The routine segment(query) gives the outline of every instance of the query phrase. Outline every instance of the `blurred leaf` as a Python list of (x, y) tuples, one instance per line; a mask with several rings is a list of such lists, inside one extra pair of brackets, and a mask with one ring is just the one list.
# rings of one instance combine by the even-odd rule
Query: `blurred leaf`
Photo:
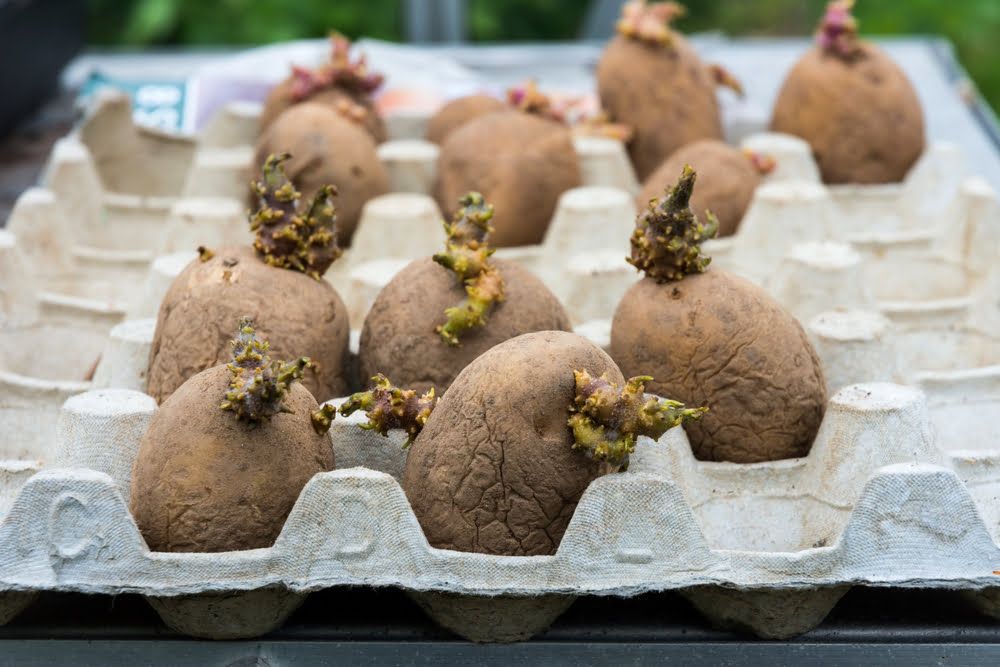
[(134, 6), (124, 30), (123, 35), (124, 40), (130, 43), (147, 43), (163, 37), (175, 26), (181, 5), (177, 0), (140, 0)]

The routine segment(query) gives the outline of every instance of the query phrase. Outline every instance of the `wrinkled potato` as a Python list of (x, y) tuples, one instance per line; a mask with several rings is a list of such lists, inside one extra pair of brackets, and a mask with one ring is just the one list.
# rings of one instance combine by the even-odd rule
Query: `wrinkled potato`
[(542, 241), (560, 196), (564, 191), (582, 185), (581, 174), (569, 129), (563, 124), (521, 111), (508, 110), (482, 115), (466, 123), (449, 134), (441, 147), (438, 164), (438, 179), (434, 196), (443, 211), (449, 211), (460, 197), (470, 190), (481, 192), (495, 207), (496, 213), (493, 219), (495, 230), (490, 236), (491, 245), (498, 247), (538, 244)]
[(430, 545), (440, 548), (482, 553), (523, 556), (554, 554), (585, 488), (607, 468), (572, 449), (573, 439), (567, 421), (576, 392), (573, 370), (586, 370), (595, 377), (607, 372), (609, 380), (620, 385), (625, 381), (609, 356), (587, 340), (567, 332), (541, 332), (521, 335), (491, 348), (463, 370), (439, 402), (408, 454), (402, 486)]
[(721, 139), (723, 135), (720, 115), (715, 92), (716, 82), (710, 70), (682, 35), (672, 30), (670, 45), (653, 45), (620, 35), (611, 40), (601, 56), (597, 69), (598, 91), (602, 106), (614, 121), (631, 127), (635, 133), (628, 146), (631, 159), (639, 179), (644, 182), (660, 164), (680, 147), (700, 139)]
[(146, 543), (152, 551), (181, 552), (216, 552), (271, 547), (304, 486), (317, 473), (334, 469), (333, 450), (328, 436), (316, 434), (309, 416), (319, 405), (306, 388), (296, 382), (289, 387), (284, 403), (287, 410), (260, 424), (236, 419), (235, 415), (219, 408), (232, 376), (226, 365), (219, 365), (202, 371), (183, 384), (157, 409), (141, 442), (132, 475), (131, 511)]
[(858, 45), (860, 56), (846, 60), (826, 52), (818, 46), (811, 49), (796, 63), (783, 84), (774, 107), (771, 130), (801, 137), (810, 144), (824, 182), (872, 184), (902, 181), (922, 153), (925, 145), (923, 113), (914, 89), (902, 70), (877, 46), (863, 42)]
[(655, 379), (646, 385), (649, 392), (694, 405), (707, 405), (710, 411), (699, 421), (685, 426), (695, 456), (702, 460), (748, 463), (805, 456), (809, 451), (825, 411), (826, 389), (820, 362), (800, 324), (758, 286), (724, 271), (710, 269), (675, 282), (660, 283), (645, 277), (626, 293), (614, 314), (610, 352), (625, 375), (651, 375)]
[(308, 370), (302, 381), (306, 388), (323, 401), (346, 394), (350, 386), (347, 369), (349, 327), (346, 307), (336, 292), (327, 282), (314, 279), (300, 272), (270, 266), (261, 261), (250, 246), (216, 249), (214, 257), (205, 261), (194, 259), (172, 283), (161, 304), (150, 354), (147, 392), (161, 404), (190, 377), (206, 369), (230, 361), (232, 324), (246, 314), (253, 318), (261, 335), (272, 342), (271, 352), (277, 358), (310, 357), (316, 367)]
[(357, 125), (324, 105), (308, 102), (294, 106), (280, 116), (262, 135), (258, 141), (254, 163), (261, 166), (270, 154), (290, 153), (292, 157), (285, 165), (285, 171), (305, 200), (310, 200), (319, 188), (328, 184), (336, 185), (339, 193), (336, 199), (338, 230), (338, 240), (342, 246), (349, 245), (360, 218), (361, 210), (366, 202), (389, 191), (388, 172), (378, 158), (374, 141)]
[(761, 181), (761, 175), (742, 151), (718, 140), (702, 140), (687, 145), (677, 150), (647, 178), (636, 201), (639, 210), (645, 209), (650, 200), (662, 196), (666, 188), (672, 185), (685, 165), (691, 165), (698, 173), (698, 186), (691, 199), (691, 208), (702, 216), (709, 209), (719, 220), (719, 237), (729, 236), (735, 233), (752, 199), (755, 190)]
[(495, 305), (484, 326), (463, 333), (460, 346), (449, 346), (434, 329), (446, 320), (444, 310), (462, 301), (466, 292), (453, 273), (427, 258), (414, 261), (397, 274), (379, 294), (365, 320), (361, 336), (359, 352), (360, 375), (364, 379), (383, 372), (397, 384), (423, 393), (433, 386), (439, 395), (445, 391), (462, 369), (484, 352), (497, 344), (525, 333), (550, 330), (570, 330), (569, 318), (556, 298), (540, 280), (527, 270), (511, 262), (492, 259), (505, 283), (505, 299)]
[(476, 94), (462, 97), (452, 100), (440, 108), (429, 120), (425, 137), (430, 141), (439, 144), (454, 130), (471, 120), (485, 114), (504, 110), (508, 108), (506, 104), (494, 97), (483, 94)]

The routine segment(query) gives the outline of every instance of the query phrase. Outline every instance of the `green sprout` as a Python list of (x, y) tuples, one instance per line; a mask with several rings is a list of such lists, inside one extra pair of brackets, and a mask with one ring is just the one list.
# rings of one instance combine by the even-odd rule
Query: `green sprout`
[(292, 157), (288, 153), (268, 155), (262, 168), (262, 180), (250, 184), (258, 199), (257, 210), (250, 215), (250, 227), (256, 236), (253, 245), (259, 255), (268, 265), (299, 271), (319, 281), (329, 267), (343, 253), (337, 243), (336, 208), (332, 202), (338, 188), (330, 184), (319, 188), (310, 204), (300, 205), (300, 195), (286, 175), (283, 164)]
[(708, 407), (686, 408), (682, 402), (648, 396), (644, 392), (645, 383), (653, 379), (647, 375), (630, 378), (621, 391), (604, 375), (596, 379), (585, 371), (574, 371), (576, 393), (568, 423), (574, 438), (573, 449), (582, 450), (589, 458), (619, 468), (625, 466), (639, 436), (657, 439), (669, 429), (689, 421), (698, 419), (707, 411)]
[(488, 234), (493, 231), (490, 221), (493, 215), (493, 208), (479, 192), (470, 192), (460, 199), (460, 206), (453, 215), (452, 221), (444, 223), (447, 238), (444, 252), (432, 256), (435, 262), (454, 273), (465, 287), (466, 299), (459, 305), (445, 309), (446, 322), (435, 329), (446, 343), (453, 346), (459, 345), (461, 335), (472, 329), (484, 326), (495, 303), (504, 301), (504, 281), (490, 258), (495, 251), (488, 246)]
[(396, 388), (384, 374), (378, 374), (372, 378), (372, 386), (369, 390), (353, 394), (340, 408), (340, 415), (348, 416), (359, 410), (364, 410), (369, 420), (361, 428), (374, 431), (386, 437), (391, 429), (404, 429), (408, 436), (402, 448), (407, 449), (419, 434), (436, 404), (435, 390), (432, 388), (422, 395), (418, 396), (415, 390)]
[(719, 222), (711, 212), (706, 211), (707, 222), (703, 224), (689, 206), (697, 174), (688, 164), (684, 169), (676, 185), (668, 189), (664, 197), (650, 200), (647, 209), (638, 215), (635, 229), (631, 238), (631, 256), (625, 260), (659, 283), (682, 280), (686, 275), (704, 272), (712, 260), (702, 253), (701, 242), (717, 235)]

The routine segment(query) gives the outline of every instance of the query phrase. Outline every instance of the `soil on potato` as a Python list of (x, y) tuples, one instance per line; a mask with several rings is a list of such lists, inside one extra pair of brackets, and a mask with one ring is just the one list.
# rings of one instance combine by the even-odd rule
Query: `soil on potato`
[(706, 210), (710, 210), (719, 220), (719, 237), (731, 236), (736, 232), (751, 201), (755, 190), (761, 181), (761, 175), (742, 151), (719, 140), (701, 140), (678, 149), (647, 178), (636, 201), (640, 211), (645, 210), (651, 199), (662, 197), (667, 189), (675, 184), (684, 167), (690, 164), (697, 173), (697, 183), (691, 198), (691, 208), (700, 216), (704, 216)]
[[(367, 201), (389, 191), (388, 172), (378, 158), (375, 143), (363, 129), (325, 106), (311, 102), (295, 105), (277, 119), (259, 139), (253, 164), (263, 165), (268, 155), (288, 152), (293, 156), (284, 165), (285, 173), (302, 195), (304, 201), (309, 201), (320, 187), (330, 184), (337, 186), (339, 195), (334, 199), (337, 211), (338, 240), (342, 246), (348, 245), (358, 224), (363, 206)], [(256, 206), (256, 200), (251, 194), (252, 206)]]
[(401, 484), (430, 544), (443, 549), (516, 556), (545, 555), (555, 553), (583, 491), (604, 469), (572, 447), (573, 441), (567, 422), (575, 394), (574, 370), (586, 370), (596, 377), (606, 372), (610, 380), (621, 385), (623, 377), (609, 356), (593, 344), (574, 334), (562, 332), (541, 332), (520, 336), (492, 348), (464, 369), (438, 404), (410, 450)]
[(597, 68), (598, 91), (602, 106), (613, 120), (632, 127), (635, 134), (627, 147), (639, 180), (644, 181), (669, 156), (680, 147), (697, 140), (707, 138), (722, 139), (722, 125), (715, 92), (716, 84), (709, 70), (684, 37), (675, 32), (672, 36), (672, 48), (653, 46), (620, 36), (615, 37), (604, 50)]
[(773, 131), (799, 136), (810, 144), (824, 182), (871, 184), (901, 182), (924, 150), (925, 143), (923, 114), (918, 97), (904, 72), (877, 46), (862, 43), (863, 55), (855, 61), (847, 63), (816, 48), (811, 49), (795, 65), (783, 84), (775, 104), (771, 125)]
[(698, 421), (684, 425), (696, 458), (703, 460), (748, 463), (806, 456), (825, 412), (826, 390), (820, 363), (800, 324), (758, 287), (725, 271), (712, 270), (689, 276), (678, 282), (659, 284), (647, 277), (628, 290), (613, 315), (610, 353), (626, 376), (651, 375), (655, 379), (647, 384), (647, 391), (695, 406), (709, 406), (709, 411)]
[(315, 398), (299, 383), (291, 385), (284, 404), (291, 412), (278, 414), (261, 424), (238, 420), (235, 413), (219, 409), (232, 375), (226, 366), (216, 366), (195, 375), (158, 408), (142, 440), (132, 474), (130, 509), (147, 544), (152, 551), (187, 552), (214, 552), (271, 547), (304, 486), (316, 473), (334, 469), (334, 453), (328, 436), (314, 433), (309, 414), (318, 408)]
[(507, 109), (507, 105), (496, 98), (483, 94), (479, 94), (458, 98), (449, 102), (439, 109), (430, 119), (427, 126), (426, 137), (428, 141), (439, 144), (454, 130), (473, 119), (486, 114)]
[(422, 393), (433, 386), (440, 396), (464, 368), (481, 354), (499, 343), (529, 332), (553, 330), (570, 331), (570, 321), (561, 304), (535, 275), (514, 263), (493, 259), (505, 283), (505, 300), (495, 305), (484, 327), (466, 332), (461, 336), (461, 346), (449, 346), (434, 329), (446, 321), (445, 309), (459, 304), (465, 297), (465, 289), (451, 272), (427, 258), (412, 262), (395, 276), (377, 297), (365, 320), (360, 340), (359, 365), (362, 382), (381, 371), (398, 386), (416, 389)]
[(479, 116), (450, 133), (441, 147), (435, 196), (441, 211), (453, 211), (460, 197), (471, 190), (481, 192), (494, 207), (493, 223), (495, 230), (490, 237), (491, 246), (501, 247), (537, 244), (542, 241), (561, 193), (582, 184), (578, 160), (568, 128), (560, 123), (516, 110), (507, 110)]
[(347, 372), (349, 327), (346, 308), (336, 291), (326, 281), (317, 281), (300, 272), (265, 265), (248, 246), (217, 249), (214, 258), (204, 262), (196, 259), (184, 269), (171, 285), (160, 307), (150, 355), (147, 392), (161, 404), (190, 377), (201, 371), (231, 359), (231, 339), (241, 316), (251, 316), (259, 338), (269, 341), (271, 358), (288, 361), (304, 355), (309, 357), (316, 366), (307, 370), (302, 382), (309, 391), (323, 401), (345, 395), (351, 385)]
[(335, 87), (325, 88), (303, 100), (297, 101), (292, 99), (291, 93), (294, 77), (290, 77), (272, 88), (265, 101), (260, 118), (260, 128), (261, 134), (285, 111), (295, 105), (307, 102), (321, 104), (335, 111), (343, 101), (363, 107), (367, 113), (362, 124), (364, 128), (377, 144), (387, 140), (387, 131), (383, 120), (369, 95), (361, 92), (354, 92)]

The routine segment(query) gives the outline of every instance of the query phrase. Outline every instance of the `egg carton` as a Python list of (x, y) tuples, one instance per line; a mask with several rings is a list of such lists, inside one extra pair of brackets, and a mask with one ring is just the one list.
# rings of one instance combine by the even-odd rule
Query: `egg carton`
[[(409, 586), (392, 580), (391, 584), (414, 590), (413, 596), (443, 625), (476, 640), (508, 640), (525, 637), (539, 630), (566, 608), (575, 594), (618, 594), (678, 587), (715, 622), (746, 627), (763, 636), (789, 636), (818, 623), (851, 582), (817, 580), (809, 585), (781, 585), (749, 579), (712, 581), (669, 579), (669, 584), (643, 588), (604, 591), (578, 586), (578, 581), (548, 589), (520, 588), (520, 584), (486, 590), (457, 585), (451, 569), (442, 579), (455, 588)], [(915, 461), (945, 466), (944, 470), (929, 467), (926, 475), (948, 474), (964, 481), (990, 526), (1000, 522), (1000, 503), (996, 503), (997, 471), (1000, 460), (1000, 436), (993, 416), (1000, 408), (1000, 368), (991, 373), (976, 369), (965, 371), (948, 370), (921, 374), (927, 399), (919, 391), (887, 385), (859, 388), (860, 393), (892, 403), (885, 395), (915, 397), (920, 424), (931, 421), (920, 441), (926, 443), (936, 431), (938, 455), (930, 456), (922, 444), (911, 457), (883, 444), (885, 440), (907, 443), (914, 428), (893, 419), (866, 421), (872, 432), (857, 436), (866, 442), (862, 457), (866, 475), (884, 464)], [(715, 545), (713, 538), (724, 539), (732, 530), (726, 519), (740, 503), (750, 504), (744, 515), (749, 520), (763, 511), (774, 513), (775, 498), (784, 498), (790, 508), (775, 524), (781, 526), (806, 511), (810, 516), (828, 517), (851, 505), (843, 500), (827, 500), (827, 491), (814, 491), (816, 470), (827, 471), (834, 465), (824, 460), (834, 454), (817, 458), (817, 452), (849, 451), (853, 445), (822, 445), (825, 436), (821, 434), (810, 457), (801, 460), (746, 466), (694, 462), (686, 443), (671, 443), (666, 451), (686, 454), (665, 459), (644, 447), (632, 467), (632, 473), (652, 473), (656, 481), (649, 488), (658, 488), (665, 480), (679, 487), (698, 520), (703, 513), (717, 521), (715, 529), (706, 527), (705, 519), (697, 524), (714, 551), (755, 551), (761, 549), (784, 552), (808, 551), (804, 536), (796, 546), (783, 542), (761, 547), (769, 528), (762, 525), (758, 543)], [(148, 397), (136, 391), (104, 389), (92, 391), (67, 403), (59, 423), (62, 434), (43, 433), (58, 422), (49, 415), (37, 415), (3, 431), (13, 436), (3, 452), (11, 459), (0, 465), (6, 487), (0, 498), (11, 499), (28, 477), (45, 467), (78, 466), (107, 473), (126, 488), (132, 457), (147, 422), (137, 418), (128, 429), (114, 420), (94, 427), (92, 432), (117, 437), (124, 428), (131, 443), (125, 456), (106, 440), (90, 442), (82, 429), (71, 426), (73, 406), (99, 395), (97, 414), (117, 414), (112, 404), (146, 414), (155, 408)], [(286, 617), (302, 599), (303, 587), (276, 579), (218, 590), (215, 569), (198, 581), (214, 583), (198, 595), (190, 589), (167, 589), (152, 602), (168, 623), (184, 632), (217, 636), (243, 636), (267, 631)], [(832, 318), (827, 336), (817, 343), (829, 380), (832, 365), (838, 367), (845, 382), (853, 373), (862, 378), (878, 377), (879, 369), (888, 369), (893, 350), (886, 342), (884, 327), (887, 318), (869, 312), (849, 311), (822, 315), (817, 319)], [(115, 327), (94, 377), (94, 385), (141, 390), (145, 385), (145, 368), (155, 323), (152, 319), (128, 321)], [(351, 420), (336, 421), (333, 436), (340, 468), (363, 466), (399, 477), (404, 461), (398, 434), (389, 444), (379, 439), (352, 440)], [(844, 397), (843, 391), (835, 396), (823, 432), (850, 438), (852, 426), (840, 419), (838, 404)], [(270, 555), (252, 560), (248, 570), (256, 574), (266, 569), (271, 577), (272, 561), (291, 559), (291, 553), (303, 553), (298, 543), (282, 556)], [(1, 599), (11, 599), (12, 610), (31, 601), (28, 589), (14, 589)], [(1000, 599), (994, 592), (970, 593), (976, 604), (988, 610)], [(689, 480), (693, 475), (713, 490), (711, 502), (697, 495)], [(957, 343), (953, 349), (937, 347), (953, 357), (971, 348)], [(372, 511), (375, 516), (395, 516), (392, 509), (381, 504)], [(616, 507), (618, 503), (599, 495), (595, 508)], [(364, 573), (356, 575), (365, 583), (380, 584), (385, 580)], [(363, 484), (350, 471), (330, 475), (348, 474), (348, 488)], [(140, 543), (139, 551), (145, 560), (157, 561), (163, 555), (144, 552)], [(846, 488), (839, 477), (825, 485), (832, 489)], [(441, 555), (425, 546), (431, 562), (439, 562)], [(649, 544), (669, 544), (661, 534), (652, 538)], [(69, 450), (87, 449), (83, 462)], [(942, 506), (955, 507), (952, 497), (941, 497)], [(381, 524), (375, 524), (374, 532), (382, 535), (387, 529)], [(878, 583), (877, 579), (860, 579), (852, 583)], [(85, 410), (84, 423), (92, 420), (91, 410)], [(910, 351), (916, 358), (925, 342)], [(236, 561), (242, 563), (247, 554), (234, 554)], [(871, 454), (889, 450), (889, 458)], [(94, 544), (105, 545), (104, 532)], [(742, 486), (747, 479), (756, 480), (752, 486)], [(949, 579), (949, 587), (965, 587)], [(76, 518), (66, 519), (67, 525), (76, 525)], [(399, 488), (391, 485), (398, 503)], [(0, 587), (5, 582), (0, 564)], [(150, 588), (121, 590), (149, 592)], [(246, 594), (233, 595), (236, 590), (247, 590)], [(815, 525), (829, 525), (826, 518)], [(472, 570), (484, 566), (478, 560)], [(581, 531), (590, 535), (592, 526)], [(420, 565), (416, 571), (427, 576)], [(115, 551), (109, 558), (120, 559)], [(822, 502), (807, 500), (818, 496)]]
[(14, 616), (38, 590), (146, 595), (167, 624), (187, 634), (220, 638), (256, 636), (280, 626), (309, 592), (335, 586), (393, 586), (407, 591), (438, 623), (471, 640), (514, 641), (542, 631), (580, 595), (630, 596), (649, 591), (679, 590), (714, 623), (748, 630), (762, 637), (786, 638), (816, 626), (851, 585), (961, 589), (982, 610), (997, 615), (1000, 524), (1000, 441), (966, 443), (979, 449), (979, 466), (970, 468), (963, 450), (948, 450), (936, 436), (922, 391), (885, 382), (846, 387), (833, 395), (809, 457), (749, 465), (695, 461), (683, 430), (672, 429), (657, 442), (642, 438), (628, 472), (599, 478), (584, 493), (557, 552), (553, 556), (511, 557), (438, 550), (428, 544), (398, 482), (406, 457), (399, 431), (384, 439), (358, 428), (360, 416), (335, 420), (330, 436), (339, 470), (315, 475), (301, 493), (276, 542), (269, 548), (223, 553), (154, 553), (145, 546), (127, 506), (133, 460), (156, 406), (151, 396), (124, 389), (93, 390), (68, 399), (59, 418), (59, 438), (43, 443), (52, 466), (24, 480), (4, 475), (0, 527), (0, 618)]

